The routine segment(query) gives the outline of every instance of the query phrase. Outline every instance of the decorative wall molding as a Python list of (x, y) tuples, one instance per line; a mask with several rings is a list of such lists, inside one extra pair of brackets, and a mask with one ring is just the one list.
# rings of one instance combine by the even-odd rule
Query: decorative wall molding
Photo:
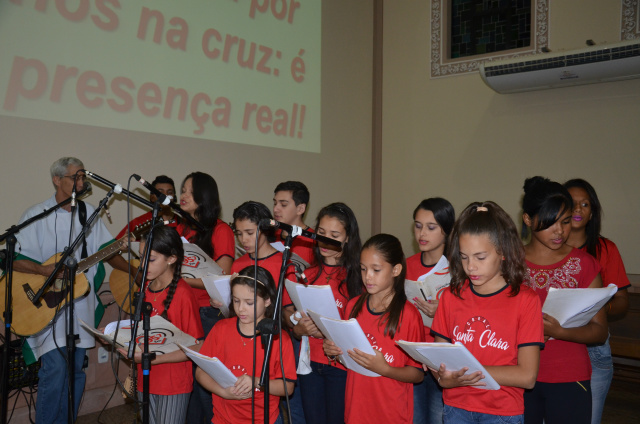
[(640, 0), (622, 0), (621, 17), (621, 40), (624, 41), (640, 38)]
[[(531, 36), (532, 45), (526, 48), (508, 51), (503, 53), (494, 53), (454, 59), (450, 59), (447, 47), (448, 36), (448, 4), (449, 0), (431, 0), (431, 77), (435, 78), (477, 72), (480, 64), (484, 61), (491, 60), (504, 59), (541, 53), (543, 48), (548, 47), (549, 0), (533, 0), (534, 6), (532, 27), (536, 33)], [(632, 2), (637, 4), (639, 0), (632, 0)]]

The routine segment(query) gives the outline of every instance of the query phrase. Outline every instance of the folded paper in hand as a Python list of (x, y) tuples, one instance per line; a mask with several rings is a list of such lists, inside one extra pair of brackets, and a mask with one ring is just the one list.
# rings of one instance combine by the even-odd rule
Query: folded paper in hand
[(332, 290), (330, 285), (305, 285), (286, 280), (285, 285), (287, 291), (297, 310), (307, 313), (309, 309), (314, 311), (319, 315), (330, 318), (339, 320), (341, 318), (336, 303)]
[(309, 309), (308, 314), (326, 338), (332, 341), (342, 350), (343, 354), (339, 356), (340, 362), (347, 368), (366, 376), (378, 377), (378, 374), (363, 367), (357, 364), (346, 352), (355, 348), (367, 354), (374, 355), (375, 352), (359, 324), (355, 318), (347, 320), (337, 320), (322, 316)]
[(184, 257), (182, 268), (182, 276), (185, 278), (201, 278), (209, 274), (222, 275), (223, 271), (217, 263), (207, 255), (205, 253), (199, 246), (189, 243), (183, 237)]
[(593, 317), (609, 300), (617, 291), (617, 286), (611, 283), (608, 287), (598, 288), (568, 288), (562, 289), (550, 288), (544, 304), (541, 311), (553, 317), (565, 328), (571, 328), (580, 327), (586, 325)]
[[(163, 354), (172, 352), (178, 350), (176, 343), (180, 343), (184, 345), (191, 346), (197, 342), (195, 338), (183, 332), (170, 322), (158, 315), (150, 317), (149, 348), (150, 353)], [(104, 334), (81, 320), (80, 321), (81, 326), (98, 338), (104, 340), (109, 344), (113, 343), (115, 338), (115, 343), (117, 347), (127, 349), (131, 338), (131, 334), (132, 326), (129, 320), (121, 321), (118, 326), (118, 321), (111, 323), (105, 327)], [(139, 323), (137, 331), (136, 343), (141, 351), (144, 340), (143, 337), (144, 332), (142, 323)], [(119, 325), (117, 337), (115, 333)]]
[(396, 343), (415, 360), (426, 365), (430, 368), (435, 370), (439, 369), (440, 364), (444, 364), (448, 371), (458, 371), (465, 367), (469, 367), (465, 375), (480, 371), (485, 377), (479, 381), (486, 383), (486, 386), (471, 386), (479, 389), (494, 390), (499, 390), (500, 386), (472, 354), (468, 350), (464, 345), (459, 342), (454, 344), (448, 343), (424, 343), (410, 342), (401, 340)]
[(210, 274), (201, 278), (211, 299), (214, 299), (222, 304), (219, 309), (225, 317), (229, 317), (229, 307), (231, 300), (230, 280), (231, 276), (227, 275), (218, 275)]
[(224, 389), (231, 387), (236, 383), (237, 378), (217, 357), (210, 357), (201, 354), (190, 349), (178, 343), (179, 348), (183, 350), (186, 355), (190, 359), (199, 367), (218, 383)]

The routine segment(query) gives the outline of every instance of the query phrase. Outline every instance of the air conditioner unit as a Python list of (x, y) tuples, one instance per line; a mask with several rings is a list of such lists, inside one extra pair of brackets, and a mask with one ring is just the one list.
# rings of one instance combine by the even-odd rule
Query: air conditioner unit
[(640, 40), (631, 40), (609, 45), (593, 46), (583, 49), (557, 53), (540, 54), (498, 61), (486, 61), (480, 65), (480, 74), (485, 83), (496, 92), (504, 94), (563, 87), (577, 85), (640, 78)]

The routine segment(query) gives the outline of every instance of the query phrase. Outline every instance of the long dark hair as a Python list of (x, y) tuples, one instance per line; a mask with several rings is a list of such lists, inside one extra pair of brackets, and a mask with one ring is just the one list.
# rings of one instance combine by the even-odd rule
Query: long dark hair
[[(178, 282), (181, 277), (181, 268), (184, 258), (183, 244), (180, 237), (175, 228), (166, 226), (158, 226), (153, 229), (153, 237), (152, 244), (150, 248), (157, 253), (167, 257), (176, 255), (176, 261), (172, 264), (173, 268), (173, 277), (171, 282), (168, 287), (168, 293), (163, 303), (164, 309), (161, 316), (168, 320), (167, 314), (176, 290)], [(148, 242), (150, 234), (145, 237), (145, 242)]]
[(445, 236), (445, 242), (444, 251), (447, 252), (449, 243), (449, 236), (453, 228), (455, 221), (455, 210), (451, 203), (446, 199), (438, 197), (432, 197), (434, 198), (423, 199), (413, 212), (413, 219), (415, 220), (417, 214), (420, 209), (432, 212), (436, 221), (441, 228)]
[[(332, 217), (337, 219), (343, 226), (347, 235), (347, 240), (342, 247), (342, 252), (338, 259), (338, 265), (344, 268), (346, 272), (346, 278), (339, 283), (338, 290), (343, 294), (346, 284), (346, 293), (348, 298), (356, 297), (362, 293), (362, 282), (360, 268), (360, 262), (361, 242), (357, 220), (352, 210), (345, 203), (337, 202), (328, 205), (322, 208), (317, 215), (315, 228), (318, 229), (321, 219), (325, 217)], [(317, 243), (314, 248), (314, 254), (316, 263), (319, 267), (319, 271), (316, 277), (316, 281), (322, 272), (324, 262)]]
[(601, 237), (601, 225), (603, 213), (601, 205), (595, 190), (591, 184), (582, 179), (572, 179), (562, 184), (567, 190), (571, 188), (581, 188), (587, 193), (591, 209), (591, 217), (585, 227), (586, 237), (586, 249), (589, 254), (596, 258), (600, 257), (600, 252), (602, 245), (598, 242)]
[(458, 218), (451, 234), (451, 240), (450, 249), (448, 253), (450, 275), (451, 273), (450, 289), (455, 295), (461, 298), (461, 291), (468, 277), (464, 270), (460, 256), (459, 239), (463, 234), (478, 235), (486, 234), (495, 248), (498, 254), (504, 257), (501, 263), (501, 274), (511, 289), (510, 297), (518, 294), (527, 274), (524, 247), (518, 235), (516, 226), (507, 213), (498, 205), (490, 200), (484, 202), (475, 202), (468, 205)]
[(215, 258), (214, 248), (211, 239), (221, 212), (221, 206), (217, 184), (214, 178), (208, 174), (200, 172), (194, 172), (186, 176), (181, 186), (181, 190), (186, 182), (190, 177), (192, 180), (193, 200), (198, 205), (194, 214), (196, 220), (204, 227), (205, 231), (196, 231), (196, 235), (193, 239), (192, 242), (202, 248), (204, 252), (212, 258)]
[[(531, 227), (532, 232), (536, 232), (544, 230), (550, 227), (558, 220), (559, 216), (573, 209), (573, 200), (566, 188), (561, 185), (561, 184), (540, 176), (525, 179), (524, 188), (524, 194), (522, 202), (523, 210), (531, 219), (533, 224), (534, 218), (537, 218), (537, 225)], [(525, 239), (529, 234), (528, 228), (523, 221), (522, 226), (522, 238)]]
[[(259, 282), (254, 281), (254, 266), (250, 265), (242, 269), (235, 278), (230, 281), (230, 287), (232, 291), (235, 285), (243, 285), (247, 286), (253, 291), (255, 286), (257, 289), (257, 295), (265, 300), (270, 299), (271, 303), (265, 310), (265, 317), (272, 317), (276, 306), (276, 289), (275, 284), (270, 272), (259, 266), (257, 268), (257, 279)], [(234, 317), (237, 316), (234, 309), (232, 300), (230, 305), (229, 305), (230, 317)]]
[[(406, 275), (406, 262), (400, 241), (395, 236), (388, 234), (377, 234), (366, 241), (362, 248), (362, 251), (369, 248), (373, 249), (383, 257), (385, 261), (393, 267), (399, 264), (402, 266), (402, 270), (393, 280), (393, 297), (388, 308), (380, 318), (379, 325), (385, 325), (384, 334), (393, 339), (401, 324), (403, 310), (405, 306), (407, 299), (404, 288), (404, 283)], [(370, 296), (367, 291), (358, 298), (349, 318), (356, 318), (367, 303)]]

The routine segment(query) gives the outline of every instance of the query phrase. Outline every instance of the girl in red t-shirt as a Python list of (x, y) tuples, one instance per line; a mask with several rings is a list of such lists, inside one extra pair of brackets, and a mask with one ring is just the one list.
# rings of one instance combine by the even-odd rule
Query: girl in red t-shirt
[[(595, 257), (601, 266), (601, 276), (604, 287), (614, 283), (619, 289), (605, 307), (608, 321), (612, 321), (622, 318), (628, 310), (628, 290), (630, 283), (619, 251), (615, 243), (601, 235), (602, 208), (595, 190), (591, 184), (582, 179), (572, 179), (563, 184), (567, 188), (573, 200), (574, 206), (572, 215), (571, 228), (567, 244), (585, 251)], [(613, 364), (609, 339), (603, 344), (588, 346), (588, 350), (592, 367), (591, 383), (592, 397), (592, 424), (600, 423), (606, 398), (613, 376)]]
[[(178, 233), (192, 243), (197, 245), (211, 258), (217, 263), (225, 274), (229, 275), (235, 254), (235, 243), (233, 233), (229, 225), (220, 219), (221, 207), (217, 183), (213, 177), (203, 172), (194, 172), (186, 176), (181, 186), (180, 205), (183, 211), (187, 213), (201, 225), (203, 229), (193, 226), (188, 220), (183, 219), (177, 228)], [(223, 317), (220, 310), (210, 305), (209, 298), (201, 278), (188, 278), (183, 279), (194, 289), (200, 308), (200, 312), (205, 337), (217, 321)], [(188, 422), (210, 422), (211, 418), (209, 404), (210, 394), (195, 382), (188, 414)]]
[[(276, 288), (270, 273), (262, 267), (257, 267), (257, 274), (254, 280), (254, 266), (247, 266), (231, 279), (232, 317), (219, 321), (207, 337), (200, 350), (201, 354), (211, 357), (216, 357), (229, 368), (238, 379), (234, 385), (225, 389), (199, 367), (196, 371), (196, 377), (202, 386), (213, 393), (213, 424), (228, 424), (262, 422), (264, 414), (264, 393), (259, 388), (260, 374), (264, 359), (264, 349), (260, 340), (255, 337), (258, 332), (256, 328), (260, 321), (273, 315), (276, 299)], [(284, 331), (278, 336), (274, 336), (273, 349), (270, 356), (269, 369), (269, 423), (274, 423), (279, 416), (279, 396), (292, 395), (296, 375), (293, 351), (288, 334)], [(252, 393), (255, 398), (255, 415), (252, 420)]]
[[(145, 301), (152, 304), (151, 316), (160, 315), (169, 321), (181, 330), (197, 339), (203, 337), (203, 332), (196, 299), (192, 290), (180, 276), (183, 257), (183, 243), (174, 228), (163, 226), (154, 228), (147, 275), (148, 282), (145, 292)], [(157, 355), (152, 362), (149, 380), (150, 404), (150, 423), (184, 422), (193, 385), (192, 365), (181, 349), (167, 354)], [(142, 380), (141, 353), (136, 353), (135, 360), (138, 364), (138, 398), (142, 399)], [(140, 242), (140, 254), (143, 258), (146, 241)], [(125, 357), (127, 352), (120, 350)]]
[(273, 219), (269, 208), (265, 205), (259, 202), (253, 201), (246, 201), (233, 210), (233, 228), (239, 244), (246, 253), (236, 260), (232, 267), (232, 272), (238, 272), (244, 268), (254, 263), (256, 256), (259, 265), (269, 271), (277, 286), (282, 264), (282, 253), (272, 246), (271, 242), (275, 241), (275, 237), (273, 228), (260, 229), (259, 224), (263, 221)]
[[(408, 258), (406, 278), (412, 281), (423, 281), (438, 294), (426, 299), (418, 297), (409, 300), (422, 312), (425, 328), (425, 341), (432, 342), (433, 338), (430, 334), (430, 323), (435, 315), (438, 306), (441, 293), (445, 291), (450, 279), (448, 264), (445, 254), (448, 243), (448, 238), (455, 222), (455, 211), (450, 202), (442, 198), (436, 197), (422, 200), (413, 212), (414, 228), (414, 236), (420, 252)], [(414, 422), (442, 422), (443, 406), (443, 397), (442, 390), (429, 372), (421, 383), (414, 386)]]
[[(343, 319), (348, 301), (362, 293), (362, 282), (360, 272), (360, 257), (361, 243), (358, 224), (353, 212), (345, 203), (332, 203), (322, 208), (318, 214), (315, 227), (318, 235), (338, 240), (342, 243), (342, 248), (338, 249), (319, 243), (314, 246), (315, 266), (304, 271), (309, 285), (330, 285), (339, 312)], [(347, 376), (346, 370), (341, 364), (327, 360), (322, 347), (323, 336), (313, 322), (303, 311), (299, 311), (300, 317), (295, 327), (289, 318), (295, 311), (287, 295), (284, 302), (286, 322), (292, 325), (294, 336), (299, 339), (304, 336), (308, 336), (311, 373), (298, 375), (306, 424), (319, 424), (340, 422), (344, 417), (345, 388)]]
[[(560, 184), (539, 176), (526, 179), (524, 184), (523, 211), (523, 236), (530, 232), (531, 236), (525, 250), (529, 273), (528, 284), (536, 290), (543, 304), (550, 288), (597, 288), (603, 285), (599, 274), (600, 266), (592, 256), (565, 243), (570, 235), (573, 206), (573, 200), (567, 189)], [(604, 307), (584, 326), (573, 328), (562, 328), (554, 317), (544, 314), (545, 347), (540, 356), (540, 368), (535, 388), (525, 394), (525, 419), (527, 423), (543, 423), (551, 424), (568, 422), (589, 424), (591, 420), (592, 402), (590, 383), (591, 367), (586, 347), (587, 344), (603, 343), (607, 337), (608, 329)]]
[[(418, 342), (422, 341), (424, 336), (422, 320), (418, 311), (407, 299), (404, 290), (406, 265), (400, 241), (394, 236), (387, 234), (379, 234), (372, 237), (364, 244), (360, 258), (361, 274), (366, 290), (364, 294), (350, 300), (345, 311), (347, 317), (356, 319), (376, 351), (374, 356), (355, 349), (346, 353), (361, 366), (380, 375), (379, 377), (365, 376), (347, 369), (347, 376), (344, 419), (345, 423), (378, 422), (413, 423), (413, 384), (421, 382), (424, 376), (419, 364), (410, 358), (394, 341), (399, 340)], [(323, 346), (325, 353), (331, 357), (344, 354), (334, 343), (325, 339)]]
[(468, 368), (450, 372), (442, 363), (438, 370), (430, 370), (444, 390), (444, 424), (481, 422), (485, 423), (522, 422), (524, 410), (523, 391), (534, 386), (538, 369), (540, 349), (543, 345), (543, 330), (540, 300), (534, 291), (523, 285), (526, 275), (523, 248), (514, 223), (505, 211), (492, 201), (472, 203), (462, 212), (451, 233), (449, 253), (451, 278), (450, 287), (443, 294), (431, 328), (436, 342), (460, 342), (474, 355), (501, 387), (497, 390), (483, 390), (473, 386), (484, 386), (483, 375), (479, 372), (465, 374)]

